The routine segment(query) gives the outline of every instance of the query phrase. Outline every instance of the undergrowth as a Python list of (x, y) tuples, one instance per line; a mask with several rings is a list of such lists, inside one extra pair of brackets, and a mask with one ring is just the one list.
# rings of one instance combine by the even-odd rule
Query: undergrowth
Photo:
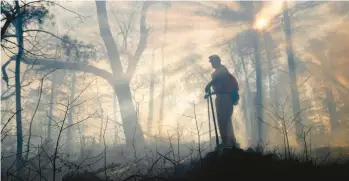
[[(339, 178), (343, 179), (349, 177), (349, 161), (340, 164), (335, 162), (315, 162), (315, 159), (310, 159), (304, 160), (295, 156), (286, 159), (280, 157), (273, 153), (263, 153), (250, 150), (246, 151), (241, 149), (231, 148), (222, 151), (210, 152), (201, 160), (189, 166), (187, 165), (178, 165), (173, 173), (159, 174), (150, 176), (132, 175), (124, 180), (131, 180), (154, 181), (158, 180), (169, 181), (209, 181), (232, 180), (266, 179), (278, 180), (283, 179), (289, 180), (290, 179), (308, 179)], [(64, 181), (74, 181), (87, 180), (86, 175), (82, 174), (81, 175)], [(89, 180), (91, 181), (92, 176), (88, 176)], [(95, 179), (97, 181), (99, 181), (103, 179)]]

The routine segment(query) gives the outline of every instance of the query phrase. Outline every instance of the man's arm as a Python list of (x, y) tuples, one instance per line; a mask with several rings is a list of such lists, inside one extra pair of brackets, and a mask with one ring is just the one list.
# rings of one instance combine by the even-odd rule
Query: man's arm
[(212, 85), (211, 86), (215, 84), (225, 78), (226, 75), (227, 77), (227, 74), (223, 73), (218, 74), (217, 76), (213, 77), (211, 81), (210, 81), (208, 85)]
[(221, 78), (215, 78), (211, 80), (206, 86), (206, 91), (207, 93), (210, 88), (212, 86), (218, 82)]
[(209, 91), (211, 86), (216, 84), (218, 82), (225, 78), (225, 77), (229, 75), (228, 72), (222, 71), (221, 71), (217, 73), (218, 74), (213, 77), (212, 78), (212, 79), (207, 85), (205, 89), (205, 92), (208, 92)]

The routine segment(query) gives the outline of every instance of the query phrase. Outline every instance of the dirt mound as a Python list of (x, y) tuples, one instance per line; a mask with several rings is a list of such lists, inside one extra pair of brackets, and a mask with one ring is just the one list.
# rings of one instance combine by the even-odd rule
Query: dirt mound
[[(319, 160), (316, 165), (313, 161), (303, 161), (294, 158), (285, 160), (286, 159), (281, 159), (274, 154), (264, 154), (251, 150), (245, 151), (241, 149), (232, 148), (217, 152), (211, 152), (204, 157), (200, 162), (197, 162), (193, 165), (179, 165), (178, 168), (191, 168), (186, 171), (178, 171), (179, 169), (175, 168), (176, 171), (171, 174), (167, 174), (148, 177), (146, 176), (137, 175), (129, 177), (129, 180), (153, 181), (157, 180), (170, 181), (204, 181), (237, 180), (264, 179), (272, 180), (289, 179), (313, 179), (311, 180), (327, 178), (349, 178), (349, 162), (340, 164), (334, 163), (326, 163)], [(64, 179), (64, 181), (78, 181), (82, 180), (91, 181), (100, 181), (101, 179), (90, 173), (85, 173), (80, 175), (76, 175), (68, 179)]]
[(268, 154), (264, 155), (256, 152), (247, 152), (243, 150), (233, 148), (235, 149), (229, 149), (219, 152), (213, 152), (208, 154), (201, 163), (197, 163), (195, 167), (188, 175), (188, 180), (192, 180), (203, 181), (208, 180), (212, 181), (217, 180), (249, 179), (287, 179), (311, 178), (313, 179), (318, 178), (328, 177), (335, 178), (345, 178), (349, 176), (349, 162), (342, 164), (315, 165), (314, 162), (310, 161), (306, 162), (295, 159), (281, 160), (273, 154)]

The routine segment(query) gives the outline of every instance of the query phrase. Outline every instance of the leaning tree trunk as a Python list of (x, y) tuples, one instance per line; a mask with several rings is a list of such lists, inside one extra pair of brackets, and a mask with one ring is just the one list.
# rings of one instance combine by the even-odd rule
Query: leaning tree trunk
[[(325, 88), (324, 86), (325, 91), (327, 107), (329, 113), (331, 128), (331, 135), (335, 135), (333, 133), (337, 132), (338, 124), (338, 120), (336, 106), (337, 108), (334, 98), (332, 87), (333, 81), (331, 80), (325, 80)], [(321, 66), (322, 66), (322, 70), (331, 69), (333, 68), (331, 61), (331, 58), (330, 54), (328, 58), (325, 62), (327, 63), (322, 63)], [(331, 73), (330, 71), (330, 76), (333, 77), (332, 71)]]
[(22, 121), (21, 112), (22, 109), (21, 104), (21, 92), (20, 71), (20, 67), (21, 59), (23, 55), (23, 35), (22, 18), (23, 18), (20, 12), (19, 2), (15, 0), (15, 3), (16, 13), (20, 15), (17, 18), (15, 23), (16, 35), (18, 46), (18, 53), (16, 58), (15, 71), (15, 79), (16, 107), (16, 120), (17, 142), (16, 163), (16, 167), (19, 172), (17, 173), (21, 174), (22, 166), (23, 162), (22, 158), (23, 144)]
[[(76, 82), (76, 74), (74, 71), (72, 77), (71, 85), (70, 94), (71, 92), (70, 98), (70, 102), (68, 103), (72, 104), (72, 100), (73, 102), (75, 96)], [(72, 127), (70, 126), (67, 130), (67, 138), (66, 136), (67, 144), (67, 149), (69, 153), (72, 149), (70, 148), (73, 146), (72, 143), (73, 139), (72, 134)], [(73, 120), (74, 106), (70, 106), (68, 116), (68, 126), (74, 124), (73, 123)]]
[[(154, 95), (154, 77), (155, 79), (154, 72), (154, 65), (155, 53), (155, 49), (153, 49), (151, 62), (150, 67), (150, 85), (149, 92), (149, 110), (148, 117), (147, 130), (148, 134), (152, 134), (153, 116)], [(161, 113), (161, 110), (160, 111)]]
[(144, 144), (145, 140), (142, 131), (142, 129), (137, 119), (137, 116), (131, 93), (129, 84), (128, 82), (124, 84), (115, 85), (114, 89), (118, 98), (118, 99), (122, 121), (126, 138), (126, 143), (129, 144), (136, 144), (134, 145), (140, 144)]
[(288, 61), (289, 74), (290, 82), (291, 94), (292, 100), (292, 104), (294, 120), (297, 121), (295, 128), (296, 128), (297, 140), (300, 141), (300, 137), (303, 133), (303, 129), (304, 127), (302, 123), (301, 124), (300, 107), (299, 94), (297, 85), (296, 68), (293, 51), (292, 42), (291, 26), (289, 10), (287, 6), (287, 1), (285, 1), (284, 4), (284, 10), (283, 14), (284, 20), (284, 31), (286, 39), (286, 49)]
[(260, 56), (260, 39), (259, 35), (257, 31), (255, 31), (254, 36), (255, 36), (254, 51), (255, 64), (256, 74), (256, 118), (258, 129), (258, 144), (263, 144), (265, 140), (265, 136), (263, 128), (264, 115), (263, 104), (263, 95), (262, 76), (262, 72)]

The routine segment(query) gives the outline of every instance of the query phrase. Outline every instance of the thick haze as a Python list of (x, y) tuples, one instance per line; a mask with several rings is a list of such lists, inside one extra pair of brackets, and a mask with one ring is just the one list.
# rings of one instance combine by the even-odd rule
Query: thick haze
[[(209, 81), (212, 70), (208, 61), (208, 55), (217, 54), (222, 58), (223, 62), (236, 77), (227, 43), (239, 33), (246, 30), (249, 25), (236, 19), (250, 19), (241, 15), (230, 14), (229, 9), (237, 11), (243, 11), (243, 7), (237, 2), (180, 2), (173, 1), (167, 11), (167, 18), (168, 26), (166, 36), (164, 32), (165, 20), (165, 6), (162, 2), (151, 6), (147, 12), (146, 25), (150, 28), (147, 46), (141, 57), (132, 80), (131, 86), (135, 105), (139, 102), (139, 118), (143, 131), (147, 133), (147, 126), (149, 107), (149, 97), (150, 63), (154, 52), (154, 70), (155, 74), (153, 132), (156, 132), (160, 112), (161, 86), (161, 66), (162, 54), (161, 50), (165, 38), (164, 55), (165, 66), (169, 71), (166, 77), (166, 91), (164, 106), (163, 137), (167, 137), (175, 131), (177, 126), (184, 127), (182, 140), (196, 140), (196, 135), (189, 132), (196, 129), (195, 121), (187, 116), (193, 116), (192, 102), (197, 103), (196, 108), (199, 123), (202, 123), (203, 133), (208, 131), (206, 100), (203, 99), (206, 81), (202, 79), (203, 74)], [(305, 61), (320, 65), (321, 61), (318, 55), (308, 49), (311, 39), (324, 39), (332, 41), (330, 47), (338, 47), (338, 53), (343, 57), (332, 61), (341, 61), (334, 70), (327, 70), (333, 72), (336, 79), (341, 85), (341, 89), (349, 89), (349, 78), (344, 67), (348, 67), (348, 50), (341, 47), (348, 47), (348, 36), (349, 23), (348, 13), (349, 7), (347, 2), (325, 2), (315, 7), (296, 11), (292, 21), (293, 25), (293, 44), (295, 55)], [(42, 28), (59, 36), (67, 35), (74, 39), (97, 46), (97, 58), (89, 60), (89, 64), (105, 70), (111, 71), (106, 51), (99, 32), (95, 1), (66, 2), (58, 2), (62, 7), (57, 6), (50, 8), (50, 14), (54, 15), (54, 19), (46, 21)], [(77, 72), (76, 91), (78, 95), (90, 82), (92, 84), (79, 96), (79, 101), (83, 102), (74, 115), (74, 121), (92, 112), (101, 112), (97, 98), (100, 98), (104, 118), (113, 119), (113, 89), (106, 81), (93, 75)], [(284, 89), (289, 87), (288, 77), (280, 75), (280, 71), (288, 72), (285, 48), (285, 38), (282, 26), (280, 26), (282, 15), (282, 1), (273, 1), (263, 3), (252, 26), (257, 29), (264, 25), (274, 41), (275, 54), (280, 54), (274, 59), (278, 72), (274, 76), (279, 75), (280, 85)], [(129, 52), (135, 52), (139, 39), (139, 21), (142, 2), (116, 1), (107, 1), (107, 7), (110, 26), (114, 37), (118, 44), (119, 51), (123, 52), (119, 23), (128, 23), (131, 12), (135, 10), (135, 14), (130, 25), (131, 31), (127, 40)], [(320, 83), (316, 78), (321, 76), (321, 71), (314, 66), (309, 68), (313, 73), (300, 73), (298, 79), (301, 98), (309, 98), (311, 107), (320, 107), (324, 102), (311, 98), (317, 91), (312, 89)], [(234, 127), (239, 141), (243, 146), (247, 146), (247, 141), (243, 114), (240, 105), (234, 111)], [(101, 129), (101, 123), (99, 118), (91, 118), (80, 124), (86, 126), (84, 130), (86, 136), (99, 136)], [(29, 78), (32, 82), (31, 86), (23, 88), (23, 104), (32, 99), (28, 95), (38, 88), (41, 77), (33, 73), (33, 77)], [(109, 123), (106, 132), (108, 143), (112, 143), (115, 136), (115, 121)], [(59, 89), (64, 93), (56, 101), (66, 102), (69, 93), (69, 87), (63, 86)], [(34, 108), (32, 104), (24, 104), (24, 116), (28, 121)], [(316, 121), (328, 126), (329, 119), (327, 113), (317, 115)], [(47, 98), (41, 108), (43, 112), (37, 118), (45, 119), (49, 103)], [(263, 83), (266, 98), (268, 94), (267, 72), (263, 71)], [(339, 38), (333, 37), (334, 41), (327, 38), (328, 32), (337, 32), (346, 36)], [(14, 104), (2, 100), (2, 109), (14, 110)], [(239, 77), (241, 96), (244, 92), (244, 80), (242, 70)], [(127, 55), (122, 53), (121, 59), (125, 70)], [(2, 49), (2, 64), (8, 57)], [(285, 91), (283, 101), (290, 98), (289, 92)], [(54, 110), (56, 116), (64, 116), (58, 110)], [(117, 123), (121, 123), (121, 117), (117, 111)], [(249, 69), (253, 79), (253, 66), (249, 65)], [(266, 60), (263, 58), (263, 70), (266, 70)], [(60, 42), (52, 37), (47, 42)], [(50, 83), (45, 83), (46, 90), (50, 90)], [(292, 2), (293, 7), (304, 2)], [(341, 100), (341, 104), (348, 104), (348, 101)], [(2, 91), (6, 90), (5, 84), (2, 84)], [(254, 80), (251, 80), (252, 89), (254, 89)], [(207, 134), (201, 139), (208, 140)], [(37, 130), (39, 134), (46, 134), (41, 131)], [(24, 131), (29, 127), (23, 126)], [(122, 140), (124, 135), (119, 133)], [(46, 38), (51, 36), (42, 34)], [(68, 75), (66, 80), (72, 79)], [(97, 96), (97, 83), (99, 94)], [(262, 58), (266, 57), (262, 52)], [(195, 64), (190, 63), (194, 59)]]

